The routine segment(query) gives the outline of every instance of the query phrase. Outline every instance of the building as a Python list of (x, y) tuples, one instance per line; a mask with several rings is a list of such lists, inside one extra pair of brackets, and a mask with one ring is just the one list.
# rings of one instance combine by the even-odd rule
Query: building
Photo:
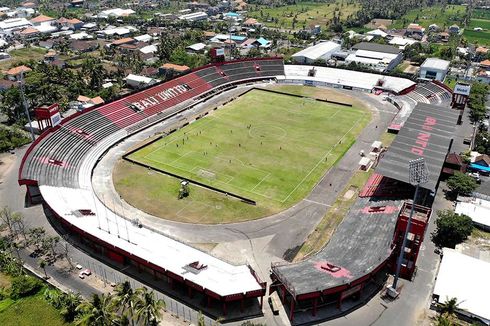
[(333, 53), (338, 51), (342, 48), (339, 44), (329, 41), (327, 42), (322, 42), (302, 50), (292, 55), (293, 62), (304, 64), (311, 64), (318, 60), (323, 60), (325, 61), (330, 59)]
[(208, 17), (207, 13), (203, 12), (193, 12), (195, 13), (186, 14), (179, 16), (180, 21), (181, 20), (190, 21), (195, 21), (206, 20)]
[(24, 18), (11, 18), (13, 19), (8, 19), (1, 21), (0, 22), (0, 33), (2, 33), (10, 35), (14, 32), (32, 26), (31, 22)]
[(406, 30), (406, 34), (413, 36), (416, 35), (423, 36), (425, 31), (425, 29), (421, 26), (420, 25), (415, 23), (412, 23), (408, 25)]
[(178, 73), (176, 74), (181, 74), (186, 72), (190, 70), (190, 69), (188, 66), (184, 65), (180, 65), (169, 63), (164, 63), (159, 69), (159, 74), (161, 75), (165, 75), (169, 73), (173, 74)]
[(32, 69), (24, 65), (20, 66), (18, 66), (10, 69), (6, 72), (7, 78), (12, 81), (15, 81), (20, 80), (21, 75), (29, 72), (33, 70)]
[(353, 46), (352, 48), (355, 52), (348, 55), (345, 60), (346, 64), (354, 63), (365, 66), (369, 68), (380, 72), (391, 71), (403, 60), (402, 50), (396, 47), (374, 43), (361, 42)]
[(435, 80), (442, 81), (444, 80), (449, 69), (450, 62), (448, 61), (436, 58), (427, 58), (420, 67), (419, 76), (421, 79), (430, 80)]
[(135, 11), (131, 9), (126, 9), (116, 8), (114, 9), (110, 9), (102, 11), (98, 14), (97, 13), (97, 18), (104, 19), (111, 17), (119, 18), (120, 17), (127, 17), (135, 13)]
[(157, 83), (159, 80), (143, 76), (131, 74), (129, 74), (125, 79), (127, 85), (131, 87), (136, 89), (141, 88)]
[(189, 53), (204, 53), (206, 48), (206, 44), (202, 43), (196, 43), (186, 47), (186, 51)]
[[(477, 194), (473, 197), (458, 197), (458, 200), (456, 204), (455, 213), (459, 214), (463, 214), (471, 218), (475, 226), (486, 231), (490, 231), (490, 202), (487, 196), (483, 196)], [(485, 198), (479, 198), (481, 197), (487, 197)]]
[(81, 29), (84, 25), (85, 24), (81, 21), (75, 18), (71, 19), (68, 19), (63, 17), (59, 19), (58, 18), (57, 22), (61, 28), (66, 28), (72, 30), (76, 30)]
[(459, 34), (460, 32), (460, 27), (458, 25), (454, 24), (449, 27), (449, 33), (452, 34)]
[(488, 293), (490, 293), (490, 282), (487, 281), (490, 274), (490, 263), (466, 255), (459, 252), (454, 249), (444, 248), (442, 260), (439, 269), (433, 293), (433, 300), (437, 303), (442, 304), (447, 300), (453, 298), (457, 298), (458, 303), (457, 313), (465, 316), (469, 318), (478, 320), (486, 325), (490, 325), (490, 309), (488, 309)]

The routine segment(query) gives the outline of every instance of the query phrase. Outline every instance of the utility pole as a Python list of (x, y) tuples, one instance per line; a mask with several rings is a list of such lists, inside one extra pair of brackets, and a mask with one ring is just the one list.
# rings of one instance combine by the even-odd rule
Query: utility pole
[(388, 290), (388, 294), (393, 297), (398, 296), (397, 287), (401, 266), (403, 259), (408, 236), (410, 229), (415, 206), (418, 195), (420, 184), (427, 182), (429, 174), (425, 164), (425, 160), (423, 158), (419, 158), (414, 160), (409, 161), (409, 183), (416, 186), (415, 191), (409, 217), (406, 228), (396, 267), (396, 272), (394, 276), (394, 280), (392, 286)]
[(31, 136), (33, 143), (35, 140), (35, 136), (33, 130), (32, 123), (29, 112), (28, 108), (28, 104), (25, 97), (24, 86), (24, 73), (25, 72), (21, 71), (20, 76), (20, 90), (22, 103), (24, 107), (27, 118), (28, 119)]

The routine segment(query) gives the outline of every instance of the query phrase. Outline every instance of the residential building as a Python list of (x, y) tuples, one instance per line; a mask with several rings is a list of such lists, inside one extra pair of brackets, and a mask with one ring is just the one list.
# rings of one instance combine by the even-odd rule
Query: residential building
[(342, 48), (339, 44), (329, 41), (325, 42), (322, 42), (302, 50), (292, 55), (292, 59), (297, 63), (306, 64), (311, 64), (318, 60), (323, 60), (325, 61), (330, 59), (333, 53), (338, 51)]
[(110, 9), (102, 11), (101, 12), (97, 14), (97, 18), (104, 19), (111, 17), (117, 18), (122, 17), (127, 17), (131, 15), (136, 13), (135, 11), (131, 9), (126, 9), (117, 8), (113, 9)]
[(20, 80), (21, 75), (29, 72), (33, 70), (32, 69), (24, 65), (22, 65), (20, 66), (14, 67), (10, 69), (6, 72), (7, 78), (12, 81), (15, 81)]
[(137, 75), (133, 74), (129, 74), (125, 79), (127, 85), (131, 87), (136, 89), (146, 87), (156, 83), (160, 81), (159, 80), (144, 76)]
[(444, 80), (449, 69), (450, 63), (449, 61), (444, 60), (436, 58), (427, 58), (422, 64), (420, 68), (419, 75), (420, 79), (443, 81)]
[(8, 19), (1, 21), (0, 22), (0, 33), (11, 35), (13, 32), (21, 30), (25, 28), (30, 27), (33, 25), (31, 22), (24, 18), (11, 18), (13, 19)]
[(208, 14), (204, 12), (195, 12), (193, 13), (186, 14), (179, 16), (180, 21), (181, 20), (190, 21), (197, 21), (204, 20), (208, 19)]
[(459, 34), (460, 32), (460, 27), (458, 25), (454, 24), (449, 27), (449, 33), (452, 34)]
[(416, 35), (423, 36), (425, 31), (425, 28), (416, 23), (413, 23), (409, 24), (406, 30), (406, 34), (413, 36)]

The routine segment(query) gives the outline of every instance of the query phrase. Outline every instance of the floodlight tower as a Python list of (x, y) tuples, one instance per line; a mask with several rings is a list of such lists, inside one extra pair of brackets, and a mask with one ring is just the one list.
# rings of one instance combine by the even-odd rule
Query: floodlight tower
[(24, 108), (28, 121), (30, 130), (31, 138), (34, 143), (35, 140), (35, 135), (34, 135), (32, 123), (31, 118), (29, 113), (28, 104), (25, 96), (24, 83), (24, 73), (25, 72), (21, 71), (20, 76), (19, 87), (20, 85), (20, 91), (22, 104)]
[(410, 230), (411, 222), (415, 207), (417, 197), (418, 197), (419, 188), (420, 184), (428, 182), (429, 174), (425, 164), (425, 160), (423, 158), (419, 158), (414, 160), (409, 161), (409, 183), (415, 186), (415, 191), (408, 221), (403, 239), (402, 245), (400, 249), (400, 253), (397, 262), (396, 271), (393, 282), (392, 286), (388, 289), (390, 294), (395, 297), (399, 294), (396, 290), (402, 263), (408, 235)]

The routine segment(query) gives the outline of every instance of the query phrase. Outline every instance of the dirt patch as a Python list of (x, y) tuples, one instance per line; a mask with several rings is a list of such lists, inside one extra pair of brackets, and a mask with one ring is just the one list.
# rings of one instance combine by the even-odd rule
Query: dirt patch
[(350, 200), (356, 193), (357, 188), (352, 186), (345, 192), (345, 193), (343, 197), (344, 200)]

